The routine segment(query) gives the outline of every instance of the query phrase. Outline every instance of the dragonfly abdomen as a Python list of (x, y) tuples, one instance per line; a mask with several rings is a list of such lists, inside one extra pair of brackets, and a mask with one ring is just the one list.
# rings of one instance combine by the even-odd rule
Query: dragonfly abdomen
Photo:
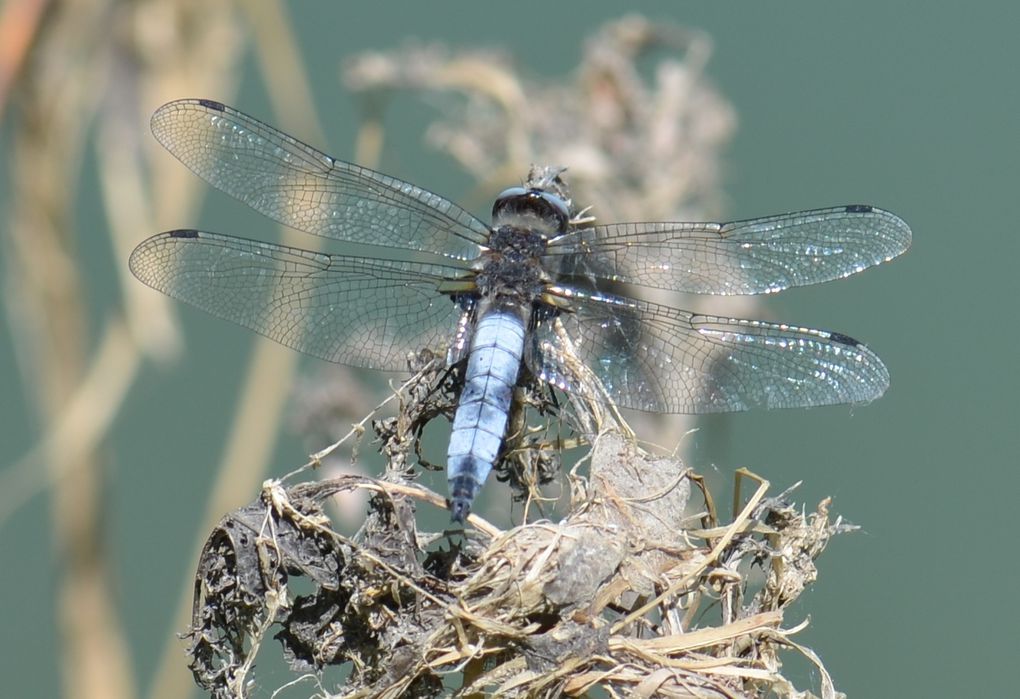
[(454, 422), (448, 453), (448, 477), (453, 521), (462, 522), (469, 512), (472, 503), (492, 468), (504, 439), (513, 390), (519, 373), (523, 352), (526, 321), (516, 309), (497, 309), (482, 315), (476, 326), (469, 355), (465, 380)]

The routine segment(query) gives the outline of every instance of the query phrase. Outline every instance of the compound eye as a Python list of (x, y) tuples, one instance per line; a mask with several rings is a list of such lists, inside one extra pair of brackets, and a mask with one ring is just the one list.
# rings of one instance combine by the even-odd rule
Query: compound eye
[(494, 224), (498, 225), (498, 218), (515, 215), (530, 215), (545, 221), (547, 225), (558, 231), (566, 230), (569, 220), (569, 208), (567, 204), (562, 198), (544, 190), (536, 188), (527, 189), (522, 187), (515, 187), (504, 190), (495, 200), (492, 211)]
[(568, 205), (562, 198), (552, 193), (541, 190), (532, 190), (532, 194), (537, 194), (549, 207), (554, 214), (559, 224), (559, 229), (565, 228), (570, 219), (570, 214)]
[(500, 193), (495, 200), (492, 209), (492, 216), (494, 218), (511, 204), (516, 204), (520, 199), (528, 194), (528, 190), (522, 187), (511, 187)]

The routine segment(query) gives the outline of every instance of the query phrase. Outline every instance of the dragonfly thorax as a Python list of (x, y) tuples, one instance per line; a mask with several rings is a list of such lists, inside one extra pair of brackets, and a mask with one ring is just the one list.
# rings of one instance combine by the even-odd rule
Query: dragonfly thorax
[(504, 297), (529, 303), (540, 296), (546, 284), (550, 281), (549, 276), (542, 266), (542, 257), (546, 254), (547, 240), (544, 232), (531, 228), (504, 225), (493, 229), (486, 252), (482, 254), (482, 263), (475, 279), (480, 295), (487, 297)]

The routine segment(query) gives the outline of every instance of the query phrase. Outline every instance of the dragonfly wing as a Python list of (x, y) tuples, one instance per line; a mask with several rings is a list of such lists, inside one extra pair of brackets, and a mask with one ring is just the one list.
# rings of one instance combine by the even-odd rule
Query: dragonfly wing
[(760, 321), (715, 317), (615, 296), (563, 290), (572, 308), (536, 323), (528, 366), (537, 377), (571, 392), (580, 390), (584, 378), (576, 369), (578, 359), (601, 383), (607, 393), (619, 406), (647, 411), (674, 413), (704, 413), (740, 411), (757, 407), (780, 408), (868, 402), (882, 396), (888, 385), (888, 372), (877, 356), (861, 343), (841, 334)]
[(552, 242), (547, 265), (564, 275), (624, 282), (645, 286), (698, 294), (758, 294), (839, 279), (898, 256), (910, 246), (911, 232), (907, 224), (893, 213), (865, 205), (852, 205), (791, 213), (728, 223), (628, 223), (605, 225), (572, 231)]
[(473, 259), (488, 236), (488, 228), (474, 216), (448, 200), (412, 184), (331, 157), (243, 113), (214, 101), (189, 99), (169, 103), (156, 110), (150, 124), (157, 141), (209, 184), (239, 199), (257, 211), (285, 225), (323, 237), (363, 244), (407, 248), (463, 259)]
[(437, 289), (444, 280), (458, 277), (460, 270), (454, 266), (330, 255), (284, 246), (194, 230), (163, 232), (144, 241), (132, 252), (129, 265), (133, 273), (145, 284), (215, 315), (251, 329), (286, 346), (326, 360), (366, 368), (397, 371), (406, 370), (407, 352), (426, 348), (443, 353), (456, 331), (461, 309)]

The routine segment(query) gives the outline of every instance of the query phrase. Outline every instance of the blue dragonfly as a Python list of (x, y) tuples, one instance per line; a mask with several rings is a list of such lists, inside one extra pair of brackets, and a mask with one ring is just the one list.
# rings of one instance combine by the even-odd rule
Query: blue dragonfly
[(605, 397), (623, 408), (669, 413), (705, 413), (870, 402), (883, 394), (890, 380), (885, 365), (868, 347), (844, 334), (784, 324), (696, 313), (644, 300), (619, 290), (646, 287), (699, 294), (765, 294), (849, 276), (903, 253), (912, 241), (909, 226), (893, 213), (868, 205), (847, 205), (724, 223), (659, 222), (598, 224), (577, 215), (557, 168), (534, 169), (525, 185), (508, 188), (495, 198), (490, 224), (429, 190), (327, 155), (239, 111), (211, 100), (187, 99), (169, 103), (155, 112), (150, 125), (159, 142), (204, 180), (275, 221), (314, 235), (354, 244), (349, 254), (330, 254), (197, 230), (173, 230), (146, 239), (131, 253), (130, 269), (146, 285), (303, 352), (333, 362), (385, 371), (405, 371), (408, 351), (430, 348), (464, 371), (448, 452), (448, 476), (452, 519), (462, 522), (501, 452), (515, 385), (525, 369), (533, 377), (566, 392), (581, 392), (584, 375), (597, 379)]

